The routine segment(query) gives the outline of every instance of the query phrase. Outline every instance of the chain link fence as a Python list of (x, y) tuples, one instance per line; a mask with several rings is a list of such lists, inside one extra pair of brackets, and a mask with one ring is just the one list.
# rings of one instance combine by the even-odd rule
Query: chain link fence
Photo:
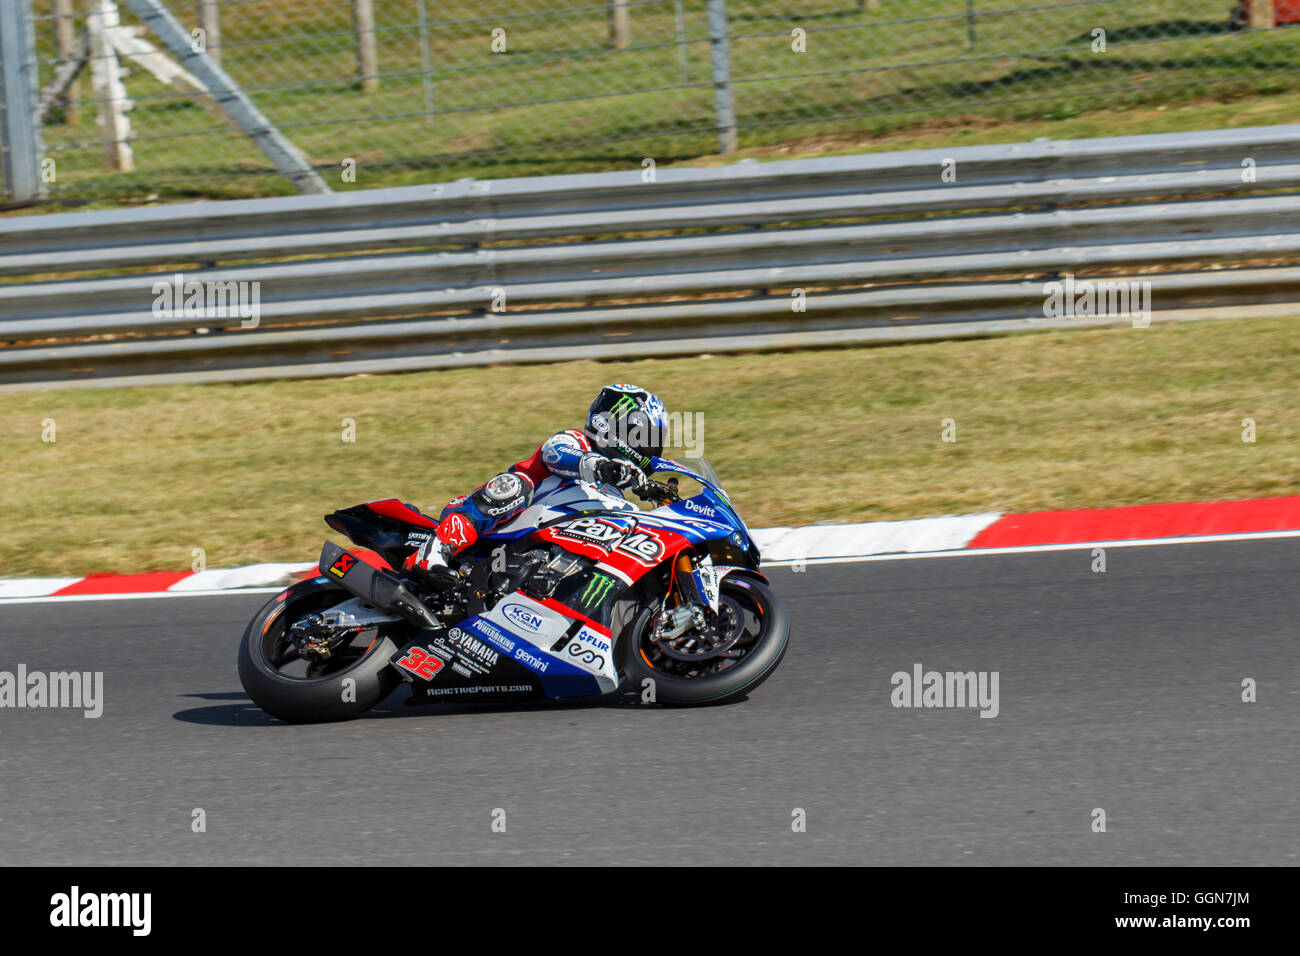
[[(1234, 4), (1224, 0), (587, 0), (165, 0), (169, 10), (333, 189), (367, 188), (460, 178), (529, 175), (638, 167), (647, 156), (662, 164), (742, 148), (840, 136), (849, 144), (909, 129), (1066, 118), (1095, 110), (1291, 94), (1300, 89), (1300, 28), (1266, 23), (1300, 18), (1300, 0)], [(108, 0), (31, 0), (43, 98), (43, 148), (54, 161), (46, 190), (50, 198), (127, 200), (243, 197), (295, 191), (246, 134), (163, 66), (176, 60), (126, 7)], [(120, 18), (120, 27), (159, 52), (133, 58), (102, 38), (102, 27)], [(110, 59), (125, 71), (114, 85), (96, 65)]]

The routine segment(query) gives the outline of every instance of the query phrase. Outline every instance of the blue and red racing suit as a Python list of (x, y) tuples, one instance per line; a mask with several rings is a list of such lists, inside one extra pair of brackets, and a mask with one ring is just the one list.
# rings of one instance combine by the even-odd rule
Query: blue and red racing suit
[(560, 431), (541, 444), (531, 457), (517, 462), (506, 471), (490, 479), (472, 492), (449, 502), (442, 511), (435, 538), (408, 559), (407, 566), (445, 565), (446, 559), (473, 545), (478, 537), (511, 520), (526, 508), (539, 488), (543, 494), (548, 494), (559, 484), (574, 480), (595, 483), (599, 482), (598, 468), (610, 457), (593, 447), (591, 440), (579, 429)]

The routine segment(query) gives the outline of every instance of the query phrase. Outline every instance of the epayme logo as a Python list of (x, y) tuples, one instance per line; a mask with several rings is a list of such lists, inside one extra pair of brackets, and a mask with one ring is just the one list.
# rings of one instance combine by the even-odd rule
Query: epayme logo
[(81, 893), (78, 886), (73, 885), (68, 893), (56, 893), (51, 898), (50, 925), (62, 928), (93, 927), (131, 927), (135, 936), (148, 936), (151, 930), (151, 893)]
[(103, 711), (103, 672), (28, 672), (25, 664), (19, 664), (16, 673), (0, 670), (0, 708), (81, 708), (85, 718), (99, 718)]
[(890, 681), (894, 688), (891, 694), (891, 705), (896, 708), (957, 708), (980, 707), (980, 718), (996, 718), (1000, 709), (998, 696), (999, 672), (955, 672), (923, 671), (922, 663), (914, 663), (912, 673), (900, 671), (893, 674)]
[(680, 448), (684, 457), (698, 457), (703, 455), (704, 416), (702, 412), (668, 412), (666, 416), (666, 425), (660, 429), (649, 423), (640, 415), (617, 418), (611, 422), (608, 416), (600, 415), (595, 416), (592, 423), (594, 432), (607, 440), (613, 439), (635, 449), (658, 445), (666, 450)]
[(214, 319), (239, 318), (241, 328), (256, 328), (260, 320), (260, 281), (234, 280), (223, 281), (186, 279), (183, 273), (175, 273), (171, 282), (159, 281), (154, 283), (151, 290), (155, 297), (151, 313), (157, 318), (193, 318)]
[(1074, 274), (1066, 274), (1063, 282), (1047, 282), (1043, 288), (1044, 301), (1043, 313), (1046, 318), (1131, 318), (1133, 328), (1147, 328), (1151, 320), (1151, 283), (1147, 281), (1133, 281), (1085, 280), (1076, 282)]

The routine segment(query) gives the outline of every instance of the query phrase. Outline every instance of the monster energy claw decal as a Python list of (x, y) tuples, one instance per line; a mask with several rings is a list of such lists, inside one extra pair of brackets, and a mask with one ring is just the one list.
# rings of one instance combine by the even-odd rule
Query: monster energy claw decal
[(610, 410), (612, 416), (617, 417), (624, 412), (629, 412), (636, 409), (637, 405), (636, 401), (630, 396), (623, 396), (614, 404)]
[(587, 608), (596, 607), (611, 594), (615, 583), (614, 579), (602, 574), (594, 573), (588, 581), (586, 587), (579, 596), (582, 607)]

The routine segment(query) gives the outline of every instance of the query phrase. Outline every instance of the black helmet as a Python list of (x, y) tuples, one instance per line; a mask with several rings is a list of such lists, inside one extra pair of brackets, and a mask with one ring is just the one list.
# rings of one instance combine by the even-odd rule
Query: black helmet
[(613, 384), (603, 387), (588, 411), (586, 433), (600, 450), (608, 454), (616, 454), (629, 459), (644, 470), (649, 468), (651, 456), (658, 456), (662, 454), (667, 425), (667, 416), (664, 404), (658, 397), (644, 389), (629, 384)]

